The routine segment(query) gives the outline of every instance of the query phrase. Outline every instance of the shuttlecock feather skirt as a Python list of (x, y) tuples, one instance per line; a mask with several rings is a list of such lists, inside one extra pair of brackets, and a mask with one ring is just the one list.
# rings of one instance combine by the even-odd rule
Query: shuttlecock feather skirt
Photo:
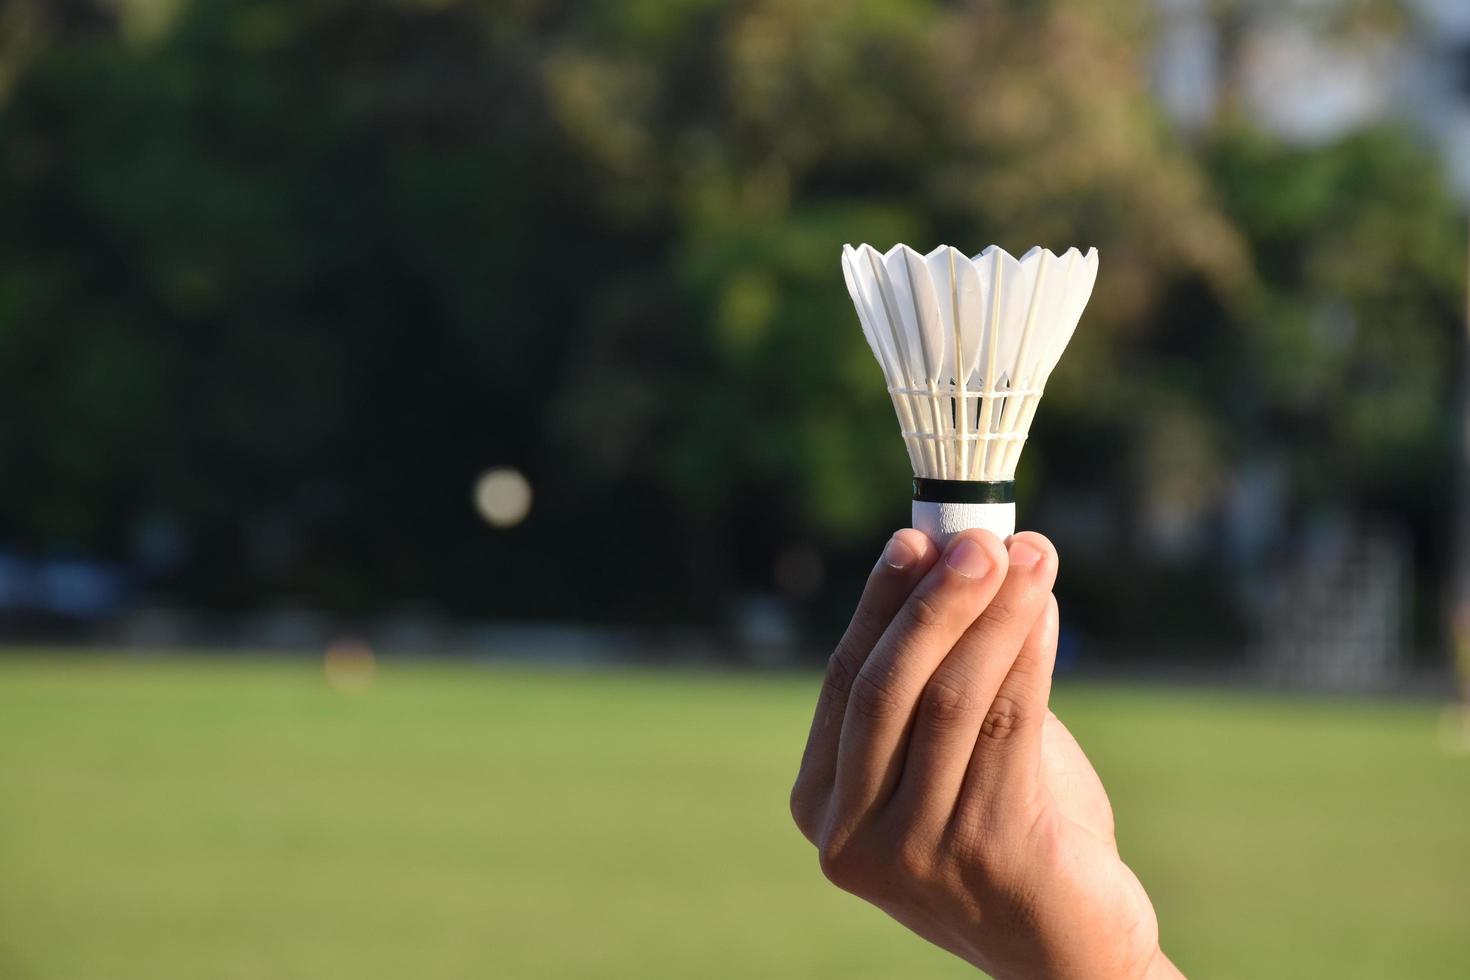
[(1014, 532), (1013, 482), (1015, 470), (1046, 381), (1076, 327), (1097, 275), (1097, 252), (1071, 249), (1059, 256), (1038, 246), (1018, 260), (994, 245), (972, 258), (947, 245), (923, 255), (903, 244), (882, 253), (865, 245), (843, 248), (844, 275), (865, 336), (883, 372), (915, 476), (913, 513), (915, 525), (941, 543), (960, 530), (982, 526), (1004, 537)]

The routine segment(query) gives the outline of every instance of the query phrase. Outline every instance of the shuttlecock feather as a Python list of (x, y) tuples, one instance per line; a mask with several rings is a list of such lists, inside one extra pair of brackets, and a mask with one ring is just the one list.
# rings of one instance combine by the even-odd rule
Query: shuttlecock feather
[(842, 269), (865, 336), (885, 376), (915, 476), (914, 524), (941, 542), (963, 528), (985, 526), (1004, 537), (1014, 530), (1013, 480), (1022, 449), (1047, 380), (1075, 330), (1097, 277), (1097, 251), (1071, 248), (1059, 256), (1038, 245), (1018, 260), (994, 244), (972, 258), (948, 245), (924, 255), (901, 243), (884, 254), (867, 245), (843, 247)]

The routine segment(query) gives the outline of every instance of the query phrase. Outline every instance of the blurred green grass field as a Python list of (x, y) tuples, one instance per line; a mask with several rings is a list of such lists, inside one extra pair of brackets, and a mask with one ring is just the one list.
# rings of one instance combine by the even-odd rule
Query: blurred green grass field
[[(825, 883), (785, 811), (817, 678), (626, 672), (537, 672), (472, 665), (387, 662), (369, 690), (351, 696), (328, 688), (316, 662), (134, 658), (0, 656), (0, 978), (22, 980), (577, 978), (946, 978), (975, 974)], [(1459, 979), (1470, 975), (1470, 758), (1446, 756), (1436, 744), (1436, 707), (1270, 699), (1247, 693), (1062, 686), (1055, 706), (1091, 754), (1114, 797), (1123, 849), (1160, 907), (1165, 947), (1192, 977)]]

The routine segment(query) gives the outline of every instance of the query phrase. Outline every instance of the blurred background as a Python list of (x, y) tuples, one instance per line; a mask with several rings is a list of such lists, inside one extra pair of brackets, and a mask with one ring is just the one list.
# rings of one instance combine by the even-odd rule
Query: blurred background
[(0, 932), (0, 978), (965, 977), (968, 970), (827, 885), (784, 811), (820, 669), (886, 536), (908, 521), (909, 468), (891, 407), (841, 280), (842, 243), (1099, 248), (1099, 285), (1042, 406), (1018, 473), (1019, 521), (1057, 541), (1064, 626), (1056, 702), (1112, 790), (1124, 853), (1156, 900), (1166, 949), (1187, 973), (1231, 977), (1463, 977), (1470, 973), (1470, 712), (1470, 582), (1470, 373), (1466, 328), (1470, 166), (1470, 5), (1458, 0), (375, 0), (5, 0), (0, 3)]

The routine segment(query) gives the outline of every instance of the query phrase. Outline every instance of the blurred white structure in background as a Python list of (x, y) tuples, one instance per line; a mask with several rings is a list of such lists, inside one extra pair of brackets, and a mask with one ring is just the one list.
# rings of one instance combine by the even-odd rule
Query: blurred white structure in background
[(1155, 93), (1171, 120), (1180, 127), (1192, 131), (1205, 127), (1215, 118), (1220, 97), (1221, 79), (1220, 33), (1209, 10), (1208, 0), (1156, 0), (1160, 19), (1154, 55), (1154, 71)]
[(1385, 38), (1357, 39), (1349, 41), (1328, 39), (1302, 25), (1286, 21), (1248, 35), (1242, 48), (1242, 97), (1251, 114), (1270, 131), (1299, 143), (1328, 142), (1348, 131), (1371, 124), (1382, 118), (1393, 106), (1393, 82), (1405, 60), (1405, 52), (1398, 42)]
[(1441, 150), (1448, 179), (1462, 196), (1470, 199), (1470, 0), (1408, 0), (1401, 34), (1351, 28), (1331, 29), (1332, 15), (1349, 7), (1341, 0), (1276, 0), (1236, 3), (1227, 17), (1209, 0), (1155, 0), (1159, 19), (1154, 61), (1155, 93), (1172, 121), (1187, 132), (1204, 128), (1227, 108), (1242, 111), (1277, 137), (1296, 143), (1325, 142), (1390, 118), (1405, 120)]
[[(1439, 150), (1447, 180), (1460, 197), (1470, 202), (1470, 0), (1404, 0), (1402, 20), (1374, 23), (1346, 0), (1155, 0), (1158, 28), (1154, 60), (1154, 91), (1172, 122), (1185, 133), (1200, 132), (1227, 114), (1240, 113), (1281, 140), (1302, 145), (1325, 143), (1387, 121), (1401, 121)], [(1392, 686), (1406, 665), (1412, 548), (1401, 530), (1389, 524), (1366, 526), (1343, 514), (1307, 535), (1309, 544), (1248, 600), (1262, 612), (1261, 666), (1268, 677), (1280, 683), (1339, 690), (1368, 690)], [(1225, 503), (1234, 560), (1248, 564), (1262, 527), (1280, 524), (1285, 495), (1280, 476), (1267, 467), (1240, 473)], [(1470, 560), (1467, 556), (1461, 589), (1470, 610)], [(1470, 379), (1466, 379), (1465, 434), (1470, 440)], [(1470, 447), (1467, 443), (1464, 462), (1466, 490), (1470, 492)], [(1465, 516), (1464, 542), (1470, 550), (1470, 515)]]
[(1266, 679), (1285, 686), (1342, 692), (1372, 692), (1390, 688), (1400, 681), (1407, 665), (1408, 597), (1411, 593), (1411, 568), (1408, 545), (1393, 528), (1359, 525), (1341, 517), (1322, 525), (1266, 606), (1264, 642), (1259, 653)]
[(1440, 148), (1451, 184), (1462, 197), (1470, 199), (1470, 3), (1465, 0), (1414, 0), (1411, 6), (1419, 12), (1421, 21), (1417, 37), (1418, 47), (1406, 70), (1402, 103), (1420, 127)]

